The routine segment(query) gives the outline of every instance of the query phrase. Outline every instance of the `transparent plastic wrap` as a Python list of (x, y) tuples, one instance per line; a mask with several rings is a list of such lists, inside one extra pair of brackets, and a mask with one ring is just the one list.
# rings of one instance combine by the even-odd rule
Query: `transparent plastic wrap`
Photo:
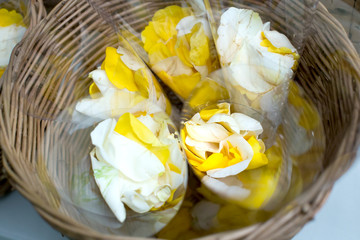
[[(177, 131), (170, 118), (171, 105), (152, 73), (126, 42), (119, 36), (119, 47), (106, 46), (104, 62), (88, 74), (92, 82), (89, 88), (89, 96), (78, 100), (72, 105), (64, 110), (48, 128), (43, 142), (53, 141), (55, 133), (61, 133), (63, 142), (49, 149), (49, 159), (46, 165), (59, 195), (63, 200), (60, 206), (64, 211), (73, 213), (76, 219), (102, 232), (114, 233), (126, 236), (151, 236), (163, 228), (177, 212), (185, 195), (187, 180), (187, 164), (181, 149)], [(67, 169), (73, 169), (72, 174), (60, 175)], [(63, 122), (68, 122), (64, 130)]]
[[(46, 33), (52, 36), (61, 35), (59, 39), (53, 38), (42, 47), (34, 61), (44, 61), (35, 65), (36, 73), (25, 71), (26, 83), (7, 77), (6, 86), (14, 86), (10, 93), (19, 95), (18, 99), (22, 104), (13, 103), (12, 107), (30, 118), (42, 129), (41, 133), (29, 133), (37, 136), (35, 156), (37, 160), (34, 170), (38, 175), (39, 185), (44, 192), (49, 193), (49, 204), (76, 221), (101, 233), (142, 237), (152, 236), (164, 227), (177, 212), (184, 197), (187, 185), (187, 165), (185, 157), (182, 152), (177, 131), (171, 119), (172, 107), (164, 92), (152, 73), (122, 37), (117, 35), (109, 25), (100, 21), (102, 25), (86, 25), (82, 20), (73, 25), (65, 25)], [(33, 84), (38, 87), (27, 89), (28, 84)], [(16, 75), (18, 71), (10, 73)]]
[[(183, 112), (182, 141), (189, 163), (196, 175), (190, 175), (200, 180), (198, 188), (191, 187), (191, 217), (193, 224), (186, 230), (193, 229), (198, 234), (202, 231), (209, 232), (241, 227), (265, 220), (304, 190), (322, 168), (321, 160), (325, 145), (320, 117), (316, 109), (293, 81), (302, 50), (317, 2), (285, 1), (244, 1), (240, 2), (214, 1), (184, 1), (174, 2), (142, 1), (120, 4), (125, 10), (118, 11), (115, 1), (105, 4), (95, 0), (89, 0), (90, 4), (125, 37), (157, 75), (177, 93), (185, 103)], [(170, 82), (164, 76), (164, 71), (159, 71), (156, 59), (161, 54), (159, 63), (170, 62), (169, 58), (176, 58), (184, 63), (183, 55), (179, 54), (184, 28), (182, 20), (193, 30), (197, 27), (190, 24), (194, 17), (184, 16), (185, 9), (190, 6), (196, 18), (200, 16), (208, 22), (212, 36), (203, 36), (206, 40), (213, 39), (221, 68), (217, 67), (194, 82), (188, 94), (183, 95), (175, 88), (186, 84), (185, 77), (181, 75), (182, 83)], [(222, 222), (216, 227), (217, 212), (206, 216), (214, 220), (211, 226), (201, 223), (207, 217), (199, 210), (198, 204), (219, 209), (223, 207), (232, 209), (250, 220), (226, 225), (231, 216), (222, 215)], [(173, 62), (171, 71), (187, 72), (182, 66)], [(171, 225), (158, 236), (170, 233)], [(231, 103), (228, 110), (222, 108), (226, 101)], [(202, 111), (207, 111), (212, 116), (201, 117)], [(188, 45), (192, 46), (191, 40), (193, 35), (187, 35)], [(311, 127), (306, 119), (315, 118)], [(166, 55), (170, 50), (174, 49), (175, 55)], [(250, 129), (258, 125), (260, 129)]]
[[(323, 168), (323, 159), (326, 145), (321, 116), (312, 102), (296, 82), (291, 82), (285, 108), (281, 116), (281, 124), (276, 126), (262, 114), (249, 106), (233, 103), (221, 102), (200, 106), (196, 110), (188, 105), (183, 111), (183, 123), (181, 132), (182, 142), (192, 172), (190, 176), (188, 193), (178, 214), (157, 236), (161, 238), (172, 238), (185, 239), (245, 227), (268, 220), (308, 189), (317, 179)], [(191, 222), (175, 231), (171, 230), (178, 226), (180, 222)]]
[(290, 81), (294, 78), (303, 47), (308, 36), (308, 28), (311, 23), (318, 1), (295, 1), (291, 0), (277, 1), (210, 1), (206, 0), (205, 3), (209, 13), (209, 20), (224, 76), (225, 84), (229, 92), (231, 101), (250, 106), (266, 116), (277, 127), (281, 122), (281, 112), (286, 104)]
[(126, 38), (143, 59), (163, 82), (183, 101), (189, 98), (191, 93), (198, 83), (212, 72), (219, 69), (219, 64), (216, 51), (206, 13), (204, 2), (192, 0), (186, 1), (131, 1), (129, 2), (120, 0), (104, 2), (95, 0), (87, 1), (110, 23)]

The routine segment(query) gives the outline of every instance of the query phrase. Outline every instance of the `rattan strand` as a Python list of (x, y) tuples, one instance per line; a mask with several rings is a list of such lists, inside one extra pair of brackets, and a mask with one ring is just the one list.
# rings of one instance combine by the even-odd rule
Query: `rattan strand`
[[(30, 10), (30, 14), (29, 26), (27, 32), (24, 36), (25, 38), (29, 31), (36, 26), (37, 23), (46, 16), (46, 11), (43, 4), (42, 0), (33, 0), (31, 1)], [(11, 186), (7, 178), (7, 176), (4, 168), (3, 167), (3, 163), (5, 156), (5, 152), (3, 152), (0, 144), (0, 197), (4, 195), (10, 191), (11, 190)], [(1, 92), (2, 80), (1, 79), (0, 84), (0, 90)]]
[[(31, 202), (42, 216), (54, 227), (69, 237), (76, 239), (133, 239), (102, 234), (68, 216), (66, 210), (59, 211), (59, 196), (43, 168), (44, 164), (50, 153), (43, 146), (45, 131), (53, 130), (54, 137), (46, 142), (45, 146), (50, 146), (56, 138), (63, 137), (55, 130), (69, 127), (67, 123), (54, 124), (52, 120), (66, 107), (85, 94), (90, 82), (80, 78), (98, 65), (105, 46), (116, 44), (116, 39), (111, 29), (95, 15), (86, 1), (77, 0), (61, 2), (36, 29), (32, 30), (27, 41), (23, 41), (16, 49), (10, 64), (11, 70), (7, 74), (1, 99), (4, 109), (0, 118), (0, 127), (4, 133), (1, 137), (1, 143), (9, 158), (4, 161), (4, 165), (15, 188)], [(205, 237), (202, 239), (245, 239), (249, 240), (274, 239), (289, 239), (297, 233), (307, 221), (313, 218), (326, 199), (334, 183), (349, 167), (352, 163), (359, 145), (359, 111), (360, 105), (359, 94), (360, 72), (359, 57), (340, 24), (329, 14), (323, 6), (319, 5), (312, 24), (308, 29), (310, 35), (302, 52), (302, 57), (296, 79), (314, 101), (322, 115), (327, 144), (324, 162), (326, 167), (315, 183), (285, 209), (269, 220), (246, 228)], [(88, 41), (91, 53), (80, 61), (81, 65), (65, 73), (60, 68), (57, 75), (52, 63), (52, 52), (59, 52), (64, 56), (62, 69), (67, 69), (67, 59), (81, 59), (81, 41)], [(151, 15), (141, 19), (134, 19), (129, 13), (132, 5), (123, 5), (122, 15), (128, 22), (138, 21), (140, 30)], [(274, 25), (278, 30), (285, 26), (281, 17), (267, 16), (274, 20)], [(84, 29), (97, 31), (97, 38), (82, 35)], [(286, 10), (296, 13), (302, 7), (296, 4)], [(46, 86), (41, 82), (47, 78), (50, 84)], [(42, 152), (43, 156), (39, 160), (37, 152)], [(259, 13), (266, 6), (258, 6)], [(74, 87), (80, 91), (72, 91)], [(58, 78), (63, 80), (60, 85)]]

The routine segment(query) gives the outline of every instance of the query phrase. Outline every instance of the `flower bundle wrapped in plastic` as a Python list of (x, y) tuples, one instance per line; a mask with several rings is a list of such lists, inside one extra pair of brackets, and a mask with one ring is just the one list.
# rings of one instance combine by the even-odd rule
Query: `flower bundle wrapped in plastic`
[(204, 11), (196, 14), (195, 14), (190, 7), (182, 7), (175, 5), (171, 5), (156, 11), (152, 19), (142, 32), (141, 36), (145, 51), (148, 53), (149, 60), (149, 64), (158, 76), (176, 93), (183, 99), (187, 99), (198, 82), (204, 77), (217, 68), (217, 60), (212, 41), (212, 34)]
[[(79, 125), (72, 132), (97, 124), (90, 134), (93, 147), (90, 153), (91, 163), (94, 179), (102, 197), (124, 229), (123, 232), (133, 232), (134, 235), (147, 236), (155, 233), (163, 227), (163, 223), (158, 223), (159, 215), (163, 214), (167, 222), (175, 215), (184, 197), (187, 180), (187, 167), (175, 127), (170, 118), (171, 106), (152, 73), (128, 45), (122, 44), (119, 48), (107, 47), (105, 59), (99, 68), (91, 72), (89, 76), (92, 80), (89, 90), (90, 96), (77, 102), (72, 115), (72, 121)], [(131, 221), (140, 221), (148, 231), (141, 230), (131, 230)]]
[(270, 22), (263, 23), (259, 13), (249, 9), (230, 7), (223, 12), (220, 16), (219, 22), (212, 21), (212, 25), (215, 25), (216, 46), (225, 79), (232, 101), (247, 105), (265, 114), (275, 125), (279, 125), (281, 121), (281, 111), (286, 101), (289, 81), (293, 78), (300, 57), (298, 51), (284, 34), (272, 29)]
[(76, 104), (74, 119), (84, 116), (90, 116), (95, 119), (103, 120), (108, 118), (121, 116), (124, 112), (137, 112), (142, 111), (146, 108), (149, 114), (160, 111), (166, 111), (169, 115), (171, 112), (171, 105), (162, 91), (160, 86), (150, 71), (142, 61), (136, 58), (132, 52), (122, 47), (115, 48), (107, 46), (105, 59), (99, 68), (88, 74), (93, 81), (89, 88), (90, 97), (83, 99)]
[(14, 1), (6, 1), (0, 4), (0, 77), (2, 76), (9, 61), (12, 50), (18, 42), (20, 42), (27, 29), (27, 25), (24, 22), (24, 17), (20, 11), (20, 9), (16, 9), (19, 3)]
[[(106, 14), (105, 19), (111, 19), (110, 23), (115, 23), (121, 35), (125, 36), (133, 47), (147, 64), (162, 81), (184, 101), (189, 97), (191, 93), (200, 81), (216, 69), (219, 69), (219, 63), (210, 27), (207, 18), (207, 12), (203, 1), (188, 0), (169, 3), (165, 1), (156, 0), (152, 1), (127, 2), (122, 0), (114, 1), (110, 4), (104, 4), (100, 1), (96, 0), (91, 0), (90, 3), (100, 12)], [(116, 5), (124, 5), (124, 11), (120, 12), (115, 8), (112, 7)]]
[(185, 122), (181, 133), (183, 145), (190, 164), (203, 184), (214, 193), (221, 198), (238, 204), (246, 208), (253, 209), (258, 209), (265, 206), (273, 195), (279, 179), (278, 168), (282, 163), (282, 151), (275, 151), (276, 145), (267, 148), (260, 137), (264, 130), (262, 124), (257, 120), (247, 115), (240, 112), (232, 112), (229, 103), (220, 103), (202, 109), (189, 120)]
[[(283, 118), (282, 110), (288, 100), (288, 88), (297, 66), (299, 58), (298, 50), (285, 35), (270, 28), (270, 22), (263, 23), (259, 13), (249, 9), (231, 7), (221, 11), (221, 16), (209, 25), (208, 18), (214, 9), (206, 0), (207, 6), (201, 1), (179, 1), (178, 5), (169, 4), (163, 1), (145, 2), (138, 5), (120, 1), (126, 7), (135, 7), (134, 11), (113, 12), (110, 5), (103, 5), (95, 0), (89, 2), (98, 2), (98, 7), (107, 7), (106, 11), (120, 27), (120, 34), (124, 34), (157, 76), (185, 101), (192, 111), (204, 103), (211, 106), (199, 110), (184, 122), (181, 132), (181, 139), (189, 163), (202, 185), (197, 190), (203, 198), (215, 205), (220, 204), (218, 216), (223, 208), (227, 211), (233, 207), (238, 210), (269, 216), (286, 200), (296, 195), (292, 194), (302, 188), (296, 179), (304, 168), (288, 155), (293, 153), (290, 148), (297, 147), (293, 144), (288, 144), (283, 140), (294, 136), (286, 131), (292, 131)], [(124, 115), (117, 113), (112, 115), (120, 116), (119, 120), (106, 123), (106, 131), (128, 137), (129, 132), (137, 136), (136, 140), (145, 143), (136, 131), (136, 119), (146, 125), (144, 116), (154, 114), (150, 111), (139, 115), (137, 101), (133, 101), (132, 109)], [(132, 201), (128, 207), (142, 211), (168, 204), (158, 197), (149, 199), (144, 198), (138, 205), (134, 205)], [(252, 110), (257, 110), (259, 118), (253, 117), (241, 111), (237, 111), (227, 103), (209, 105), (216, 101), (229, 99)], [(98, 89), (90, 87), (90, 92), (103, 92), (95, 74), (91, 74)], [(125, 117), (134, 125), (121, 134), (116, 127), (132, 125), (123, 121)], [(158, 184), (154, 189), (162, 188), (158, 195), (168, 196), (169, 190), (164, 188)], [(293, 101), (298, 112), (309, 110)], [(198, 204), (207, 206), (200, 200), (192, 208), (194, 217)], [(296, 156), (309, 153), (310, 146)], [(212, 35), (216, 44), (216, 50), (214, 55)], [(217, 67), (217, 54), (222, 68)], [(121, 85), (129, 92), (132, 87)], [(126, 198), (122, 203), (128, 204), (130, 198)], [(100, 70), (107, 72), (104, 63)], [(131, 63), (131, 70), (138, 71)], [(298, 130), (299, 123), (292, 125)], [(311, 131), (305, 131), (307, 136), (311, 135)], [(127, 65), (126, 60), (121, 56), (122, 61)], [(157, 195), (155, 189), (150, 195)], [(296, 169), (293, 177), (293, 164)], [(297, 189), (290, 193), (289, 188)], [(176, 171), (169, 165), (170, 171)], [(255, 219), (267, 219), (261, 216)], [(114, 85), (113, 81), (108, 77), (109, 81)], [(121, 55), (121, 49), (116, 52)], [(135, 85), (141, 81), (135, 80)]]
[(105, 200), (120, 222), (124, 222), (126, 217), (126, 212), (125, 205), (135, 212), (140, 213), (144, 213), (173, 207), (182, 201), (183, 195), (176, 189), (184, 189), (184, 184), (186, 181), (186, 165), (182, 154), (179, 148), (178, 140), (169, 131), (168, 125), (170, 121), (166, 114), (160, 113), (156, 113), (152, 115), (146, 114), (137, 117), (130, 113), (125, 113), (118, 120), (112, 119), (108, 119), (98, 124), (91, 134), (92, 142), (95, 146), (90, 154), (95, 180)]

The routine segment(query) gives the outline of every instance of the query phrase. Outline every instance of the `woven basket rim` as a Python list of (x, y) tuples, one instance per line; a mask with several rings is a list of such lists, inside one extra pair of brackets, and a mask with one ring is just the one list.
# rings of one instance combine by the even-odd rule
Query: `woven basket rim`
[[(296, 228), (298, 232), (307, 221), (313, 218), (316, 212), (320, 209), (328, 195), (334, 183), (351, 165), (354, 161), (355, 154), (360, 142), (360, 137), (353, 133), (348, 133), (354, 141), (352, 146), (340, 146), (337, 152), (336, 161), (327, 166), (320, 176), (316, 183), (290, 203), (290, 205), (296, 205), (290, 213), (285, 209), (277, 214), (268, 221), (237, 230), (229, 231), (207, 236), (203, 239), (217, 239), (225, 236), (228, 238), (239, 238), (246, 237), (246, 239), (258, 239), (256, 234), (266, 230), (270, 221), (277, 221), (281, 223), (277, 227), (272, 229), (272, 232), (277, 231), (281, 231), (287, 221), (297, 219), (301, 224)], [(67, 216), (60, 214), (55, 210), (48, 206), (44, 206), (40, 197), (30, 189), (26, 189), (27, 183), (22, 180), (21, 177), (13, 167), (21, 160), (21, 156), (18, 156), (15, 151), (10, 151), (10, 145), (5, 148), (10, 158), (4, 160), (4, 165), (10, 176), (14, 187), (23, 195), (30, 200), (38, 212), (56, 228), (65, 232), (74, 238), (89, 237), (97, 239), (105, 238), (110, 239), (140, 239), (133, 237), (120, 237), (109, 235), (105, 235), (91, 230), (87, 227), (81, 224), (69, 220)], [(332, 16), (329, 13), (324, 6), (320, 3), (318, 7), (317, 16), (338, 32), (343, 44), (351, 55), (349, 61), (353, 66), (356, 72), (360, 77), (360, 66), (359, 57), (354, 47), (350, 41), (346, 36), (345, 31), (341, 24)], [(359, 95), (357, 91), (357, 101), (353, 110), (354, 118), (351, 123), (353, 127), (359, 130), (359, 112), (360, 108)], [(62, 2), (49, 14), (49, 18), (66, 4)], [(347, 162), (342, 169), (338, 169), (339, 163), (344, 161), (343, 153), (346, 153)], [(352, 83), (357, 86), (357, 90), (360, 89), (360, 81)], [(256, 227), (258, 233), (251, 234)], [(16, 56), (10, 61), (17, 61)], [(18, 45), (20, 49), (23, 43)], [(77, 227), (76, 232), (73, 226)]]

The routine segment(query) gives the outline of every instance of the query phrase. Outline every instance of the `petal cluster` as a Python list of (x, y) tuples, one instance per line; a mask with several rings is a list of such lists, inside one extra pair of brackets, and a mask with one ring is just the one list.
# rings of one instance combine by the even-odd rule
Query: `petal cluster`
[(97, 119), (103, 120), (109, 118), (113, 118), (118, 117), (127, 112), (133, 112), (146, 111), (151, 114), (152, 113), (166, 110), (170, 114), (171, 108), (157, 81), (151, 73), (141, 61), (136, 58), (132, 53), (125, 49), (120, 47), (116, 49), (112, 47), (107, 47), (105, 59), (100, 68), (90, 72), (89, 76), (93, 81), (89, 88), (90, 98), (85, 98), (78, 102), (75, 108), (76, 112)]
[(202, 183), (212, 192), (223, 198), (237, 203), (244, 207), (251, 209), (259, 209), (271, 197), (274, 192), (278, 177), (276, 175), (279, 164), (274, 162), (270, 163), (267, 156), (270, 154), (274, 159), (281, 158), (281, 156), (272, 154), (274, 147), (268, 149), (265, 155), (265, 146), (263, 142), (258, 136), (264, 131), (260, 122), (242, 113), (231, 113), (229, 103), (219, 103), (216, 107), (212, 106), (205, 108), (193, 116), (189, 121), (185, 122), (181, 132), (183, 144), (188, 160), (190, 164), (201, 179)]
[(92, 166), (94, 173), (95, 180), (103, 197), (120, 222), (124, 222), (126, 218), (126, 210), (125, 205), (133, 211), (139, 213), (145, 213), (151, 211), (176, 205), (182, 198), (182, 192), (176, 190), (183, 187), (186, 177), (186, 165), (181, 152), (179, 148), (178, 141), (169, 131), (168, 125), (169, 120), (164, 114), (145, 114), (137, 116), (130, 113), (125, 113), (117, 121), (111, 118), (99, 123), (96, 128), (92, 131), (91, 136), (92, 142), (95, 147), (90, 153)]
[(149, 62), (152, 68), (163, 81), (175, 92), (184, 99), (188, 98), (191, 92), (200, 80), (202, 76), (205, 76), (214, 69), (214, 59), (216, 59), (216, 53), (211, 52), (211, 34), (209, 24), (205, 18), (194, 16), (190, 8), (184, 8), (173, 5), (157, 11), (148, 25), (140, 35), (144, 44), (144, 48), (149, 57)]
[(18, 13), (14, 10), (10, 11), (2, 7), (0, 10), (0, 77), (1, 77), (9, 61), (12, 50), (15, 46), (22, 38), (27, 28), (24, 23), (22, 15)]
[(222, 14), (218, 31), (217, 48), (222, 66), (228, 69), (231, 84), (254, 94), (261, 94), (269, 91), (278, 85), (291, 79), (294, 69), (299, 58), (297, 51), (285, 35), (270, 29), (270, 22), (263, 23), (258, 13), (251, 10), (243, 9), (238, 9), (232, 7)]
[(247, 169), (254, 169), (266, 165), (268, 161), (265, 155), (265, 145), (258, 137), (263, 131), (261, 124), (256, 120), (241, 113), (230, 113), (229, 103), (218, 104), (216, 109), (205, 109), (194, 115), (192, 119), (186, 122), (182, 131), (182, 136), (184, 144), (189, 161), (192, 166), (201, 172), (205, 172), (209, 177), (216, 178), (223, 178), (236, 175)]

